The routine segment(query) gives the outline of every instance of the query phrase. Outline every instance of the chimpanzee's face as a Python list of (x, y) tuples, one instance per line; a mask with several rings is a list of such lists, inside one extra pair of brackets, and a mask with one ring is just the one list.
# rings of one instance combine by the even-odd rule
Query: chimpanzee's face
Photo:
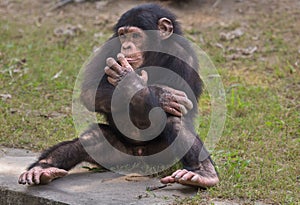
[(121, 52), (125, 57), (129, 64), (135, 69), (139, 67), (143, 64), (144, 59), (143, 50), (145, 49), (147, 37), (145, 32), (141, 29), (137, 27), (132, 27), (127, 26), (123, 27), (118, 28), (118, 35), (120, 40), (121, 46)]

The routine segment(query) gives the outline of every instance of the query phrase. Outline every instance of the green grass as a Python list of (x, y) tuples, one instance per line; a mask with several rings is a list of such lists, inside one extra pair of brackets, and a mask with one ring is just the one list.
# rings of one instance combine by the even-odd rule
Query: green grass
[[(207, 204), (207, 198), (214, 198), (236, 200), (246, 204), (252, 203), (256, 200), (263, 200), (270, 203), (293, 204), (299, 204), (300, 187), (299, 183), (300, 157), (300, 109), (299, 105), (300, 99), (300, 83), (299, 66), (294, 63), (299, 61), (298, 46), (300, 42), (299, 36), (293, 36), (292, 41), (287, 40), (282, 30), (290, 28), (294, 21), (288, 21), (282, 22), (281, 17), (287, 13), (280, 13), (264, 20), (264, 24), (255, 24), (255, 31), (248, 30), (248, 34), (261, 29), (260, 42), (253, 42), (250, 35), (245, 34), (243, 38), (229, 42), (223, 42), (223, 47), (246, 47), (254, 43), (259, 46), (259, 51), (249, 59), (240, 59), (233, 61), (226, 60), (221, 50), (212, 46), (214, 42), (218, 42), (219, 27), (211, 28), (207, 37), (210, 43), (204, 46), (204, 50), (208, 51), (219, 70), (226, 88), (228, 115), (224, 133), (213, 155), (218, 165), (219, 172), (222, 179), (219, 185), (205, 192), (199, 192), (198, 196), (191, 200), (182, 201), (183, 204)], [(204, 117), (204, 129), (207, 129), (209, 118)], [(207, 108), (207, 96), (204, 97), (202, 108)], [(294, 29), (291, 33), (299, 33), (299, 29)], [(250, 17), (250, 21), (256, 17)]]
[[(0, 100), (0, 119), (2, 126), (0, 140), (1, 144), (8, 146), (29, 148), (39, 150), (64, 139), (74, 138), (75, 134), (71, 116), (72, 90), (78, 73), (85, 60), (91, 53), (91, 48), (95, 42), (87, 37), (93, 34), (87, 33), (75, 39), (70, 39), (65, 46), (60, 45), (65, 41), (65, 37), (61, 38), (54, 38), (52, 32), (53, 26), (38, 28), (33, 26), (23, 28), (15, 22), (10, 22), (0, 21), (1, 35), (1, 43), (0, 48), (1, 54), (0, 63), (1, 67), (0, 80), (0, 86), (1, 94), (10, 94), (13, 98), (5, 100)], [(23, 29), (22, 34), (18, 34), (19, 27)], [(57, 78), (53, 78), (58, 72), (62, 73)], [(14, 37), (19, 35), (23, 37)]]
[[(231, 23), (225, 28), (215, 24), (200, 31), (196, 29), (187, 32), (191, 39), (197, 39), (200, 33), (206, 41), (201, 46), (211, 57), (222, 77), (226, 91), (227, 105), (228, 110), (225, 129), (222, 137), (213, 153), (213, 157), (217, 164), (221, 179), (220, 185), (205, 191), (200, 191), (195, 198), (183, 200), (182, 204), (207, 204), (210, 199), (222, 199), (239, 201), (241, 203), (252, 203), (257, 200), (278, 204), (298, 204), (300, 200), (299, 180), (300, 172), (299, 154), (300, 146), (300, 83), (300, 55), (298, 51), (300, 47), (300, 22), (296, 11), (292, 9), (270, 14), (258, 11), (256, 16), (250, 15)], [(76, 133), (72, 120), (71, 106), (72, 102), (72, 90), (79, 70), (92, 51), (93, 47), (103, 43), (110, 35), (109, 29), (75, 17), (66, 11), (66, 16), (62, 18), (58, 16), (43, 19), (43, 24), (39, 28), (34, 21), (20, 18), (16, 20), (12, 16), (0, 17), (0, 94), (10, 94), (13, 98), (4, 100), (0, 98), (0, 144), (9, 147), (19, 147), (39, 151), (64, 140), (75, 138)], [(219, 40), (219, 32), (228, 31), (244, 25), (240, 22), (247, 22), (245, 34), (242, 38), (229, 42), (221, 42), (224, 47), (235, 47), (244, 48), (248, 46), (257, 45), (259, 49), (251, 58), (232, 60), (227, 60), (221, 49), (214, 46)], [(76, 24), (80, 23), (84, 25), (85, 31), (72, 38), (56, 37), (52, 34), (55, 27), (66, 23)], [(206, 90), (200, 102), (201, 115), (199, 133), (207, 133), (210, 121), (210, 99)], [(92, 36), (100, 30), (104, 33), (100, 39), (96, 39)], [(258, 40), (253, 40), (254, 35), (259, 35)], [(62, 72), (57, 78), (53, 78), (58, 72)]]

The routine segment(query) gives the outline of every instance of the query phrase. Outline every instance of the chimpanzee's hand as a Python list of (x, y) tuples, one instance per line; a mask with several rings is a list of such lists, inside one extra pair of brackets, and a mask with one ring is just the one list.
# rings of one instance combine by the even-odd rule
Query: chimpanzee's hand
[[(130, 64), (128, 62), (125, 57), (122, 53), (119, 53), (117, 56), (118, 63), (115, 59), (111, 58), (111, 57), (106, 60), (107, 65), (104, 69), (105, 73), (108, 75), (108, 79), (109, 83), (115, 86), (119, 85), (118, 84), (128, 73), (133, 72), (134, 72), (134, 70)], [(145, 81), (147, 81), (147, 74), (144, 70), (140, 73), (143, 75), (139, 76)]]
[(130, 64), (128, 62), (123, 54), (119, 53), (117, 56), (119, 63), (113, 58), (107, 58), (106, 62), (107, 66), (104, 69), (105, 73), (108, 75), (108, 79), (109, 83), (115, 86), (117, 86), (120, 81), (130, 72), (134, 71), (134, 70)]
[(163, 87), (163, 92), (161, 95), (159, 100), (162, 107), (164, 111), (173, 115), (180, 117), (186, 114), (187, 114), (187, 112), (193, 108), (193, 103), (190, 101), (185, 93), (186, 92), (181, 91), (168, 87)]
[(26, 184), (30, 185), (35, 184), (46, 184), (50, 182), (54, 179), (57, 178), (62, 177), (68, 174), (68, 173), (66, 170), (57, 168), (55, 167), (44, 168), (40, 167), (33, 167), (33, 168), (21, 174), (18, 181), (20, 185), (21, 184)]

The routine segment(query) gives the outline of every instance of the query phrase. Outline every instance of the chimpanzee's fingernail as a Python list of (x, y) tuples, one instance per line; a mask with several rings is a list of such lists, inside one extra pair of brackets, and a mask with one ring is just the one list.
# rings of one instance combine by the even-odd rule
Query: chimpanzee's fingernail
[(117, 57), (118, 59), (123, 58), (125, 58), (124, 54), (120, 53), (117, 55)]

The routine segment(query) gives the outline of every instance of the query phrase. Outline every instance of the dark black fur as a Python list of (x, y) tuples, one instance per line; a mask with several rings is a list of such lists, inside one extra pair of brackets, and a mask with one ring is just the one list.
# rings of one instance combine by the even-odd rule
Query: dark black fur
[(118, 28), (122, 27), (123, 26), (133, 26), (141, 28), (143, 30), (158, 30), (157, 26), (158, 20), (164, 17), (165, 17), (171, 20), (173, 24), (174, 28), (174, 33), (182, 36), (182, 32), (179, 24), (176, 19), (176, 16), (168, 10), (163, 8), (156, 4), (143, 4), (145, 5), (138, 6), (131, 9), (124, 13), (121, 17), (117, 23), (114, 28), (114, 35), (116, 38)]
[[(108, 57), (115, 57), (120, 52), (121, 46), (120, 41), (112, 41), (103, 46), (101, 50), (86, 68), (85, 77), (82, 87), (82, 93), (81, 98), (83, 102), (89, 110), (104, 114), (112, 130), (120, 136), (120, 140), (127, 138), (120, 133), (114, 124), (111, 113), (111, 98), (115, 88), (107, 81), (107, 77), (103, 72), (103, 68), (106, 66), (105, 61)], [(188, 53), (193, 59), (190, 65), (174, 56), (158, 52), (147, 52), (145, 55), (145, 61), (141, 67), (156, 66), (169, 69), (175, 72), (188, 84), (197, 100), (198, 100), (202, 90), (202, 83), (197, 72), (198, 66), (198, 62), (195, 53), (188, 42), (184, 38), (180, 38), (176, 43)], [(112, 40), (118, 36), (118, 28), (122, 26), (134, 26), (146, 30), (158, 30), (158, 22), (160, 18), (165, 17), (170, 19), (173, 24), (174, 33), (178, 35), (182, 35), (181, 28), (174, 15), (169, 11), (155, 4), (145, 4), (132, 9), (123, 14), (115, 26)], [(149, 95), (143, 97), (144, 102), (140, 102), (131, 107), (131, 118), (135, 125), (140, 124), (149, 124), (148, 118), (145, 118), (153, 107), (159, 106), (159, 93), (163, 92), (156, 86), (149, 86)], [(190, 166), (188, 161), (194, 161), (197, 165), (198, 161), (197, 158), (202, 147), (202, 142), (199, 140), (194, 147), (195, 150), (189, 156), (190, 159), (184, 160), (184, 164), (188, 167), (195, 167), (194, 165)], [(161, 47), (173, 49), (174, 39), (161, 40), (158, 36), (151, 44), (157, 47), (157, 51)], [(167, 85), (175, 80), (158, 72), (150, 74), (149, 79), (153, 78)], [(176, 135), (173, 131), (172, 125), (167, 125), (166, 130), (158, 137), (165, 138), (170, 144), (174, 139), (172, 135)], [(87, 90), (96, 92), (95, 101), (92, 102), (86, 95)], [(178, 82), (174, 88), (185, 91), (182, 83)], [(190, 119), (197, 110), (197, 101), (192, 103), (194, 103), (194, 109), (190, 113)], [(104, 76), (99, 85), (99, 76)], [(142, 142), (134, 142), (139, 145)], [(190, 100), (193, 96), (188, 96)], [(116, 48), (114, 51), (110, 48)], [(181, 52), (179, 48), (177, 52)], [(189, 121), (192, 123), (192, 119)]]
[[(102, 68), (106, 66), (105, 60), (109, 57), (115, 58), (120, 51), (121, 45), (119, 41), (109, 41), (109, 43), (105, 44), (97, 55), (87, 66), (85, 74), (85, 79), (82, 85), (82, 101), (90, 111), (94, 111), (108, 115), (110, 114), (110, 103), (111, 95), (114, 88), (107, 80), (107, 77)], [(191, 56), (193, 60), (192, 64), (193, 68), (178, 58), (163, 53), (155, 52), (148, 52), (147, 51), (144, 64), (140, 67), (154, 66), (158, 66), (163, 68), (167, 68), (173, 71), (183, 78), (188, 83), (197, 99), (198, 99), (202, 91), (202, 83), (197, 72), (198, 70), (198, 60), (193, 50), (188, 42), (184, 38), (178, 39), (176, 38), (178, 44)], [(114, 39), (118, 37), (117, 29), (122, 26), (135, 26), (145, 30), (156, 30), (158, 29), (157, 25), (160, 18), (165, 17), (169, 18), (173, 24), (174, 33), (178, 35), (182, 35), (181, 28), (175, 17), (170, 11), (155, 4), (145, 4), (133, 8), (122, 15), (114, 29), (114, 33), (111, 39)], [(173, 43), (172, 39), (167, 39), (162, 42), (159, 37), (153, 40), (157, 41), (150, 43), (157, 48), (158, 51), (160, 47), (168, 48)], [(86, 90), (95, 90), (97, 93), (94, 103), (84, 97)], [(152, 77), (158, 80), (161, 79), (165, 83), (169, 80), (171, 81), (175, 79), (168, 79), (167, 76), (163, 76), (158, 72), (156, 75)], [(108, 105), (108, 108), (101, 103), (104, 99), (108, 102), (104, 103)], [(104, 77), (99, 84), (99, 76), (104, 76)], [(179, 84), (177, 89), (182, 89), (182, 85)], [(113, 50), (110, 48), (116, 48)]]
[[(163, 17), (169, 18), (173, 24), (174, 33), (178, 35), (182, 35), (181, 28), (174, 15), (169, 11), (155, 4), (145, 4), (131, 9), (121, 16), (114, 29), (114, 33), (112, 37), (101, 49), (86, 67), (82, 88), (81, 99), (85, 106), (91, 111), (101, 113), (106, 117), (108, 125), (99, 125), (100, 129), (103, 131), (107, 138), (120, 141), (115, 146), (116, 148), (126, 152), (135, 154), (135, 147), (142, 146), (145, 151), (143, 155), (153, 154), (159, 152), (172, 142), (177, 135), (177, 132), (174, 127), (175, 123), (168, 123), (163, 131), (158, 138), (148, 142), (132, 142), (122, 135), (114, 124), (111, 112), (111, 100), (115, 87), (108, 82), (107, 77), (103, 70), (106, 65), (106, 58), (111, 57), (115, 58), (120, 51), (121, 45), (119, 41), (111, 40), (118, 36), (117, 31), (120, 26), (135, 26), (145, 30), (157, 30), (158, 20)], [(141, 67), (150, 66), (157, 66), (166, 68), (176, 73), (187, 82), (196, 98), (193, 109), (186, 117), (190, 125), (181, 128), (187, 130), (188, 136), (196, 139), (192, 147), (182, 160), (183, 165), (190, 170), (198, 170), (199, 174), (206, 175), (200, 171), (201, 163), (199, 162), (198, 157), (203, 145), (194, 130), (193, 125), (193, 117), (198, 108), (197, 101), (202, 89), (202, 83), (197, 72), (198, 64), (195, 53), (187, 41), (182, 38), (176, 42), (181, 48), (177, 52), (183, 50), (192, 57), (192, 62), (187, 63), (173, 56), (167, 54), (156, 52), (147, 52), (145, 55), (145, 61)], [(51, 148), (42, 154), (39, 160), (47, 159), (51, 159), (51, 165), (68, 170), (75, 166), (79, 162), (84, 161), (95, 162), (87, 154), (77, 138), (73, 141), (63, 142)], [(160, 96), (163, 91), (161, 87), (157, 86), (147, 86), (149, 92), (136, 94), (133, 101), (137, 98), (142, 98), (136, 103), (132, 103), (131, 108), (131, 119), (136, 124), (143, 126), (149, 124), (147, 116), (149, 111), (155, 107), (160, 106), (159, 101)], [(161, 40), (158, 37), (153, 44), (158, 47), (172, 48), (173, 44), (172, 39)], [(155, 78), (160, 82), (168, 84), (168, 81), (174, 81), (160, 73), (150, 73), (149, 79)], [(179, 81), (175, 89), (185, 91), (184, 87)], [(177, 117), (167, 114), (169, 121)], [(32, 165), (29, 168), (40, 165), (42, 165), (37, 162)], [(190, 100), (193, 96), (188, 96)], [(102, 75), (103, 79), (99, 79)], [(92, 95), (96, 92), (96, 96)], [(196, 70), (191, 67), (192, 65)]]

